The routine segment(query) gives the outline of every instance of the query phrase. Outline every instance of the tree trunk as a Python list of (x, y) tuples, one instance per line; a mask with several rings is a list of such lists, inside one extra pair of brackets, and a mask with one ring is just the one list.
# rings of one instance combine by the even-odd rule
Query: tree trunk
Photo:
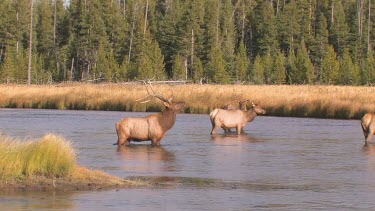
[(371, 8), (370, 10), (371, 6), (371, 2), (372, 1), (368, 0), (368, 29), (367, 33), (368, 31), (367, 38), (367, 55), (369, 55), (370, 49), (370, 27), (371, 25), (370, 23), (371, 19), (370, 21)]
[(146, 2), (145, 16), (144, 27), (144, 35), (146, 33), (147, 23), (148, 8), (148, 2), (149, 4), (148, 0)]
[(333, 14), (334, 9), (335, 11), (335, 6), (334, 1), (332, 1), (331, 6), (331, 27), (333, 27), (333, 23), (335, 20)]
[[(17, 27), (16, 27), (18, 31), (19, 27), (19, 11), (17, 11), (16, 14), (16, 23)], [(17, 35), (16, 48), (16, 52), (18, 55), (19, 47), (19, 40)]]
[(33, 36), (33, 6), (34, 0), (30, 0), (30, 28), (29, 45), (29, 53), (28, 70), (28, 79), (27, 84), (30, 85), (31, 83), (31, 72), (32, 58), (32, 54)]
[(217, 14), (216, 21), (216, 45), (220, 44), (219, 43), (219, 24), (220, 8), (221, 0), (218, 2)]
[(130, 62), (131, 56), (132, 46), (134, 33), (135, 25), (135, 17), (136, 19), (135, 15), (137, 11), (137, 2), (135, 6), (136, 8), (134, 12), (133, 19), (131, 34), (129, 47), (128, 62)]
[(194, 66), (194, 29), (192, 29), (191, 37), (192, 35), (191, 42), (191, 77), (193, 76)]
[(246, 41), (244, 40), (245, 38), (245, 17), (246, 19), (245, 14), (245, 4), (243, 1), (242, 8), (242, 33), (241, 35), (242, 41)]
[(123, 17), (125, 21), (126, 18), (126, 1), (124, 0), (123, 3)]
[(70, 76), (69, 81), (72, 81), (73, 77), (74, 62), (74, 56), (72, 59), (70, 72)]

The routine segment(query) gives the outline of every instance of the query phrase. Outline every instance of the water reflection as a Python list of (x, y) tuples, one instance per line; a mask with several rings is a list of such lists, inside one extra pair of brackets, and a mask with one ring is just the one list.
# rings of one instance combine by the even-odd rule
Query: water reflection
[(52, 192), (0, 192), (0, 199), (1, 209), (8, 210), (17, 210), (20, 206), (20, 201), (22, 201), (22, 210), (33, 210), (48, 209), (46, 210), (55, 209), (64, 209), (62, 210), (70, 209), (74, 209), (77, 207), (72, 199), (74, 194), (70, 193), (58, 192), (60, 193)]
[(122, 167), (128, 171), (141, 172), (145, 173), (156, 172), (175, 171), (175, 162), (176, 158), (174, 153), (167, 151), (164, 147), (160, 146), (152, 146), (148, 144), (132, 144), (127, 146), (117, 146), (117, 152), (120, 158), (123, 163)]
[(241, 141), (244, 142), (261, 142), (265, 140), (249, 134), (245, 133), (240, 134), (232, 133), (227, 133), (225, 134), (217, 134), (211, 135), (211, 140), (216, 143), (231, 142)]
[(367, 159), (369, 167), (373, 169), (375, 168), (375, 145), (373, 144), (367, 144), (362, 147), (362, 150), (365, 155), (367, 155)]

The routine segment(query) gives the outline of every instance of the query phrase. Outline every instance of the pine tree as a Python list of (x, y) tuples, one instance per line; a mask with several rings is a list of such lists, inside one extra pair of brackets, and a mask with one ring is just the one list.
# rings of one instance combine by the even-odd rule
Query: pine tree
[(315, 1), (307, 0), (298, 0), (297, 2), (296, 0), (298, 17), (298, 22), (300, 30), (297, 39), (298, 37), (297, 43), (305, 42), (306, 46), (310, 46), (314, 41), (313, 36), (313, 23), (315, 22), (314, 18), (316, 17), (312, 14), (315, 14), (315, 10), (316, 6), (315, 7), (316, 2)]
[(45, 0), (41, 0), (38, 5), (37, 10), (37, 20), (36, 27), (37, 47), (37, 51), (47, 57), (52, 57), (53, 59), (54, 38), (53, 27), (53, 8), (49, 1)]
[(297, 83), (298, 79), (298, 70), (296, 64), (296, 57), (294, 52), (295, 51), (291, 49), (288, 54), (286, 67), (287, 77), (287, 81), (290, 85), (291, 84)]
[(14, 78), (14, 73), (17, 68), (16, 69), (16, 64), (14, 60), (15, 49), (13, 49), (9, 46), (5, 49), (7, 49), (7, 52), (3, 62), (1, 66), (0, 67), (0, 73), (1, 81), (3, 81), (5, 83), (9, 83), (13, 82)]
[(111, 82), (115, 81), (116, 79), (115, 80), (116, 75), (119, 71), (120, 66), (118, 64), (115, 57), (114, 52), (111, 46), (108, 50), (107, 53), (108, 68), (104, 73), (104, 74), (106, 81)]
[(339, 55), (343, 54), (345, 48), (347, 48), (347, 42), (349, 34), (349, 29), (347, 24), (344, 9), (341, 0), (332, 0), (330, 9), (331, 17), (329, 20), (330, 24), (329, 29), (330, 27), (330, 41), (334, 46)]
[(295, 79), (296, 79), (295, 83), (305, 84), (303, 83), (311, 84), (315, 82), (315, 80), (314, 67), (310, 59), (304, 42), (302, 41), (298, 49), (297, 55), (296, 58), (296, 67), (298, 71)]
[(364, 65), (365, 66), (362, 70), (361, 77), (362, 75), (362, 84), (371, 84), (371, 85), (375, 84), (375, 60), (373, 50), (370, 50), (365, 60)]
[[(13, 60), (17, 66), (13, 73), (14, 77), (15, 83), (26, 83), (28, 78), (27, 68), (28, 62), (28, 60), (27, 51), (22, 48), (19, 48), (18, 52), (15, 53), (13, 58), (15, 59)], [(33, 54), (34, 56), (37, 54)]]
[(277, 49), (276, 28), (276, 21), (275, 12), (273, 7), (272, 2), (266, 1), (260, 1), (255, 9), (255, 15), (254, 19), (255, 23), (254, 37), (256, 50), (256, 52), (254, 53), (263, 55), (267, 52), (273, 52)]
[(262, 59), (260, 55), (257, 55), (255, 58), (252, 70), (250, 76), (251, 74), (251, 79), (249, 80), (256, 84), (263, 84), (264, 82), (264, 67), (262, 61)]
[[(36, 49), (39, 55), (37, 58), (41, 60), (38, 63), (41, 69), (48, 71), (50, 76), (57, 74), (56, 66), (53, 61), (54, 61), (55, 57), (54, 22), (54, 8), (50, 1), (44, 0), (39, 2), (37, 9), (37, 15), (36, 32), (36, 36), (37, 42)], [(41, 67), (40, 65), (45, 65)]]
[(172, 3), (162, 2), (157, 3), (156, 8), (156, 15), (159, 20), (157, 24), (156, 39), (161, 46), (161, 50), (164, 56), (166, 67), (166, 71), (169, 76), (172, 76), (172, 69), (174, 58), (174, 56), (178, 54), (180, 49), (181, 43), (180, 37), (182, 29), (179, 29), (182, 12), (182, 7), (180, 4), (180, 0)]
[(265, 83), (270, 84), (272, 79), (272, 69), (274, 65), (273, 63), (273, 59), (270, 52), (266, 52), (264, 56), (262, 58), (262, 64), (264, 68), (264, 77)]
[(151, 43), (151, 46), (149, 52), (149, 57), (151, 61), (152, 67), (152, 71), (153, 77), (157, 80), (164, 80), (168, 77), (166, 75), (165, 68), (164, 57), (158, 44), (154, 39)]
[(239, 83), (243, 82), (246, 78), (246, 77), (249, 67), (250, 62), (247, 56), (247, 52), (245, 46), (243, 42), (240, 42), (240, 44), (237, 50), (235, 61), (236, 67), (235, 65), (236, 75), (236, 82)]
[(183, 58), (178, 54), (175, 58), (174, 60), (173, 67), (173, 71), (172, 69), (173, 75), (173, 79), (176, 80), (184, 80), (185, 78), (185, 70)]
[(118, 82), (122, 82), (127, 81), (128, 77), (128, 64), (126, 59), (123, 59), (123, 61), (120, 66), (117, 73), (116, 74), (116, 81)]
[(353, 63), (353, 61), (349, 53), (348, 49), (345, 49), (342, 57), (339, 61), (340, 63), (339, 82), (340, 84), (347, 85), (355, 85), (359, 84), (360, 80), (360, 77), (359, 68), (357, 64)]
[(325, 84), (335, 84), (338, 82), (339, 64), (336, 53), (333, 46), (330, 46), (328, 51), (323, 58), (322, 65), (321, 78), (321, 82)]
[(221, 18), (221, 34), (220, 43), (219, 41), (220, 46), (223, 46), (222, 51), (223, 51), (224, 57), (226, 63), (225, 67), (226, 71), (231, 78), (233, 79), (231, 80), (236, 80), (236, 73), (234, 61), (235, 59), (235, 27), (234, 20), (232, 17), (233, 7), (231, 1), (232, 0), (224, 0), (222, 4), (222, 13), (220, 14)]
[(194, 57), (194, 62), (195, 60), (193, 68), (194, 71), (193, 74), (193, 79), (195, 83), (202, 83), (202, 82), (204, 75), (204, 70), (203, 65), (201, 61), (198, 57)]
[(216, 83), (224, 84), (229, 83), (229, 77), (227, 72), (226, 71), (225, 66), (225, 62), (222, 51), (218, 48), (214, 48), (211, 53), (210, 55), (210, 59), (208, 65), (208, 69), (211, 76), (211, 80)]
[(273, 84), (285, 84), (286, 80), (286, 74), (285, 61), (285, 57), (283, 53), (282, 52), (278, 52), (276, 55), (275, 61), (274, 61), (272, 69), (271, 80)]
[(115, 59), (118, 64), (122, 64), (124, 59), (127, 58), (123, 55), (127, 55), (128, 49), (128, 44), (129, 42), (127, 34), (130, 25), (126, 18), (123, 15), (122, 7), (125, 2), (120, 2), (116, 3), (113, 1), (101, 1), (102, 4), (104, 4), (103, 9), (103, 19), (106, 26), (106, 33), (108, 37), (109, 42), (113, 48), (114, 54)]
[(328, 35), (327, 24), (327, 20), (323, 13), (323, 9), (319, 9), (317, 16), (316, 25), (316, 29), (314, 42), (311, 44), (310, 48), (311, 52), (310, 53), (310, 57), (316, 68), (317, 74), (317, 81), (319, 82), (321, 78), (322, 66), (323, 59), (325, 55), (328, 51), (329, 46), (328, 45)]
[(297, 38), (299, 37), (300, 26), (298, 22), (299, 18), (298, 17), (298, 10), (297, 6), (296, 1), (290, 1), (292, 2), (288, 3), (278, 17), (278, 27), (279, 25), (278, 31), (279, 43), (281, 47), (281, 50), (285, 52), (289, 52), (290, 49), (294, 49), (298, 46), (298, 42)]

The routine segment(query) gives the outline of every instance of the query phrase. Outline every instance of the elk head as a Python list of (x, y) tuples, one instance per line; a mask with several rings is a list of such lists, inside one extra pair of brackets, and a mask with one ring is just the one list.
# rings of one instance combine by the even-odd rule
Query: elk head
[(266, 110), (265, 110), (258, 105), (253, 102), (252, 103), (252, 107), (253, 111), (257, 113), (258, 114), (266, 114)]

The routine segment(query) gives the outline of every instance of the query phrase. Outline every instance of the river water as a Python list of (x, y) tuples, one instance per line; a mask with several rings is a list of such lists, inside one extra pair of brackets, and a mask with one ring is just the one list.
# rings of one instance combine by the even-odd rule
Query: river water
[(245, 127), (245, 135), (227, 134), (210, 135), (211, 127), (208, 115), (178, 114), (175, 126), (169, 131), (161, 142), (161, 147), (151, 147), (150, 142), (134, 143), (130, 146), (118, 148), (113, 145), (116, 141), (115, 122), (126, 116), (145, 116), (149, 113), (136, 113), (96, 111), (28, 110), (0, 109), (0, 133), (21, 138), (36, 138), (50, 132), (62, 135), (71, 142), (78, 152), (78, 161), (80, 165), (101, 170), (120, 177), (137, 177), (156, 180), (169, 185), (155, 188), (136, 188), (117, 190), (86, 192), (40, 192), (0, 193), (1, 210), (103, 210), (107, 209), (118, 210), (375, 210), (375, 146), (363, 147), (364, 141), (359, 120), (333, 120), (298, 118), (287, 118), (259, 116)]

